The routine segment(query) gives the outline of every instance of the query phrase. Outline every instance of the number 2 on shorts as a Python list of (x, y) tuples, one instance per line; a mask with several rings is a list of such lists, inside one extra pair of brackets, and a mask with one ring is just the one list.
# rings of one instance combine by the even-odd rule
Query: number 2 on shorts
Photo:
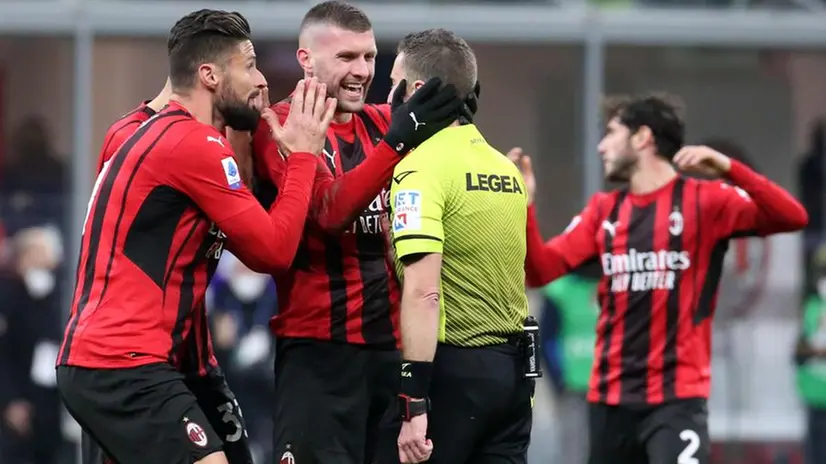
[(682, 441), (687, 443), (686, 447), (683, 450), (678, 456), (677, 460), (677, 464), (699, 464), (699, 460), (695, 456), (700, 446), (700, 437), (696, 432), (690, 429), (686, 429), (680, 432), (679, 436)]

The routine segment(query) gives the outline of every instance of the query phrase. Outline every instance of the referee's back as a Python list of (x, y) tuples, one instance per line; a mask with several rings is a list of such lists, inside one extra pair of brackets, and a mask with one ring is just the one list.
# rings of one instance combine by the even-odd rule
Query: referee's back
[(394, 200), (394, 243), (398, 259), (421, 252), (442, 252), (440, 342), (456, 346), (473, 347), (501, 344), (510, 336), (521, 333), (529, 309), (525, 289), (526, 222), (527, 200), (526, 190), (519, 170), (504, 155), (488, 144), (475, 125), (470, 124), (444, 129), (402, 160), (396, 168), (391, 193)]

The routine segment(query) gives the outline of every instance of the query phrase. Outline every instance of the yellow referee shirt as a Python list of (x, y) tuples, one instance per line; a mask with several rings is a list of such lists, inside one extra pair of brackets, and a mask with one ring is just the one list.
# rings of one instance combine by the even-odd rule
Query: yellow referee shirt
[(526, 225), (527, 197), (525, 187), (519, 170), (504, 155), (489, 145), (474, 124), (445, 128), (411, 152), (395, 168), (391, 189), (392, 232), (399, 273), (403, 281), (399, 259), (418, 253), (442, 253), (440, 342), (458, 346), (484, 346), (502, 343), (507, 336), (521, 332), (528, 308), (525, 286)]

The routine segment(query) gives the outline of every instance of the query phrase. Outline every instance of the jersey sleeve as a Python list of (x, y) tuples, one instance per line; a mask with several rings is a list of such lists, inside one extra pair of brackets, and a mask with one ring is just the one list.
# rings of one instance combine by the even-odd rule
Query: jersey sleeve
[(392, 208), (393, 217), (391, 222), (393, 242), (397, 259), (419, 253), (441, 253), (443, 249), (444, 234), (443, 227), (443, 216), (447, 188), (445, 178), (435, 169), (436, 163), (427, 163), (423, 158), (424, 153), (417, 153), (418, 157), (412, 154), (396, 167), (391, 188)]
[(583, 211), (578, 215), (574, 217), (563, 233), (544, 243), (539, 228), (534, 205), (530, 206), (528, 211), (527, 234), (526, 274), (528, 286), (534, 288), (543, 286), (569, 272), (598, 255), (598, 248), (596, 239), (599, 229), (599, 214), (601, 201), (606, 198), (606, 194), (595, 194)]
[(732, 159), (732, 165), (728, 176), (733, 185), (721, 182), (704, 183), (709, 199), (708, 203), (712, 209), (713, 222), (720, 238), (744, 236), (764, 236), (777, 233), (789, 232), (801, 229), (808, 223), (808, 215), (803, 206), (786, 190), (737, 161)]
[(197, 130), (187, 136), (175, 150), (176, 168), (170, 170), (173, 186), (187, 195), (227, 236), (228, 246), (249, 269), (263, 273), (280, 273), (289, 268), (300, 241), (307, 213), (316, 164), (316, 156), (304, 153), (294, 153), (288, 160), (283, 190), (269, 212), (265, 211), (243, 183), (237, 166), (227, 141), (215, 131)]

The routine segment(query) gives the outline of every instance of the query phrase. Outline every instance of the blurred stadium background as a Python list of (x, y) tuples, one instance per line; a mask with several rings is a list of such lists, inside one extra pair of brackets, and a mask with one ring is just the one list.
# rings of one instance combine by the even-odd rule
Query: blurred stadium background
[[(758, 169), (805, 198), (813, 223), (805, 233), (737, 243), (729, 254), (716, 327), (710, 423), (716, 462), (730, 464), (800, 463), (807, 416), (795, 389), (793, 351), (799, 331), (801, 300), (812, 288), (807, 258), (824, 238), (824, 143), (820, 121), (826, 111), (826, 5), (820, 0), (458, 0), (452, 1), (380, 0), (361, 3), (373, 21), (381, 49), (370, 99), (385, 100), (396, 40), (409, 31), (431, 27), (449, 27), (470, 41), (477, 53), (483, 90), (477, 122), (493, 144), (503, 150), (517, 145), (533, 156), (540, 181), (538, 198), (544, 235), (559, 233), (593, 191), (602, 188), (601, 169), (595, 147), (601, 133), (598, 105), (602, 93), (664, 91), (679, 94), (686, 103), (689, 141), (728, 143)], [(261, 67), (269, 79), (271, 99), (286, 95), (300, 76), (294, 56), (298, 24), (311, 2), (297, 0), (201, 2), (161, 0), (0, 0), (0, 222), (2, 229), (0, 299), (0, 464), (74, 463), (77, 428), (62, 416), (53, 386), (53, 362), (72, 283), (81, 224), (94, 176), (94, 164), (105, 130), (116, 117), (159, 92), (166, 75), (165, 35), (176, 19), (190, 11), (203, 7), (240, 10), (251, 20)], [(263, 457), (267, 455), (270, 348), (264, 327), (274, 290), (265, 277), (250, 274), (227, 258), (211, 294), (215, 345), (248, 418)], [(555, 455), (559, 422), (550, 382), (539, 387), (530, 462), (568, 464)]]

